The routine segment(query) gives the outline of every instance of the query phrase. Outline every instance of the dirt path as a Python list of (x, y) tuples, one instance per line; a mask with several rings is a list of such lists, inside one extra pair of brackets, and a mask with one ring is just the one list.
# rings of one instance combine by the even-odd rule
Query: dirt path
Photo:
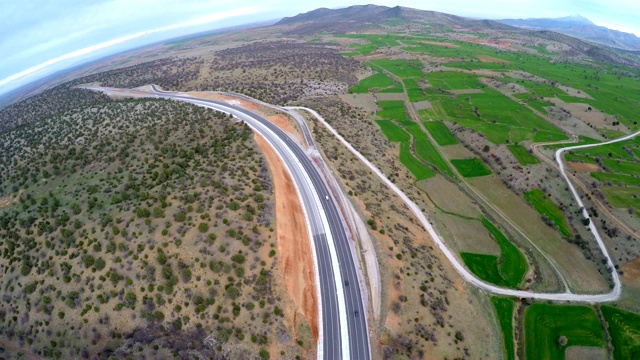
[(314, 267), (312, 257), (311, 242), (309, 236), (303, 211), (294, 184), (283, 163), (269, 144), (262, 136), (255, 134), (254, 138), (265, 156), (273, 178), (276, 208), (276, 225), (277, 243), (279, 258), (279, 269), (284, 279), (286, 291), (295, 305), (295, 309), (286, 309), (287, 317), (293, 320), (297, 311), (303, 314), (311, 328), (314, 339), (318, 340), (318, 301), (316, 296)]
[[(619, 227), (622, 231), (636, 239), (640, 239), (640, 234), (638, 234), (622, 220), (611, 211), (608, 205), (607, 205), (596, 196), (592, 196), (590, 200), (593, 204)], [(560, 144), (564, 143), (577, 142), (578, 138), (574, 135), (572, 141), (551, 142), (534, 144), (531, 148), (536, 156), (554, 169), (559, 171), (557, 163), (543, 154), (540, 150), (541, 146)], [(591, 192), (589, 187), (581, 178), (570, 172), (566, 172), (567, 175), (578, 188), (585, 194), (590, 194)], [(574, 171), (580, 171), (573, 168), (573, 166), (569, 165)]]

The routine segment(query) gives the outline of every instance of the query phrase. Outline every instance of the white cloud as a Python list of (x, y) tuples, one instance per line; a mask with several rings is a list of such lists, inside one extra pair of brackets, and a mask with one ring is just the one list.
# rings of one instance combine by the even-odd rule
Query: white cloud
[(161, 27), (124, 36), (80, 49), (68, 53), (51, 59), (0, 80), (0, 89), (26, 78), (31, 77), (39, 73), (43, 73), (54, 65), (91, 54), (99, 50), (114, 46), (138, 38), (161, 32), (166, 32), (174, 30), (208, 24), (230, 18), (258, 13), (262, 10), (258, 7), (245, 7), (243, 8), (224, 11), (206, 15), (181, 23)]

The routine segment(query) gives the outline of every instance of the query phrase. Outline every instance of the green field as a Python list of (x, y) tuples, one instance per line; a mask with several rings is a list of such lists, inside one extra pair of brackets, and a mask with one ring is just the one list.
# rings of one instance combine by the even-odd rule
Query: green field
[(589, 174), (599, 181), (604, 182), (610, 182), (613, 186), (620, 185), (628, 186), (633, 187), (640, 187), (640, 177), (631, 175), (615, 174), (600, 172), (593, 172)]
[(429, 178), (436, 175), (435, 171), (428, 166), (424, 164), (413, 156), (410, 150), (410, 142), (401, 142), (400, 145), (400, 152), (399, 159), (402, 164), (412, 173), (417, 180), (421, 180)]
[[(606, 198), (610, 201), (611, 205), (617, 208), (626, 209), (640, 209), (640, 187), (601, 187), (601, 189), (605, 195)], [(640, 215), (638, 211), (636, 214)]]
[(380, 127), (383, 132), (386, 136), (391, 142), (401, 142), (410, 140), (410, 136), (401, 128), (392, 121), (388, 120), (376, 120), (376, 122)]
[(401, 60), (379, 59), (375, 59), (365, 65), (374, 65), (371, 67), (378, 67), (384, 69), (397, 76), (401, 78), (409, 78), (413, 77), (422, 78), (424, 74), (422, 70), (423, 64), (416, 60)]
[(496, 310), (500, 327), (502, 331), (504, 340), (504, 349), (507, 360), (513, 360), (515, 357), (514, 350), (513, 324), (514, 298), (508, 298), (492, 297), (491, 300)]
[(568, 223), (564, 213), (549, 197), (546, 197), (543, 191), (539, 189), (534, 189), (524, 194), (524, 197), (534, 208), (538, 212), (543, 216), (547, 218), (557, 226), (559, 231), (566, 237), (571, 237), (572, 233), (569, 229)]
[(492, 223), (487, 219), (483, 217), (482, 222), (486, 229), (491, 233), (492, 237), (499, 245), (501, 252), (500, 257), (492, 255), (468, 253), (462, 252), (461, 256), (466, 265), (475, 275), (484, 280), (500, 286), (515, 288), (521, 283), (528, 269), (528, 265), (526, 259), (520, 250), (510, 242), (504, 234)]
[(455, 90), (478, 89), (486, 87), (478, 81), (478, 75), (474, 75), (457, 72), (430, 72), (427, 76), (429, 82), (433, 87), (444, 90)]
[(435, 121), (425, 122), (423, 123), (429, 132), (440, 146), (444, 146), (458, 144), (458, 141), (443, 122)]
[(491, 174), (492, 172), (484, 163), (481, 159), (477, 158), (473, 158), (469, 159), (455, 159), (451, 160), (451, 162), (463, 177), (476, 177), (485, 176)]
[(539, 159), (527, 151), (523, 146), (519, 145), (508, 145), (507, 147), (516, 158), (520, 164), (524, 166), (536, 164), (540, 163)]
[[(524, 322), (525, 358), (529, 360), (543, 359), (547, 360), (564, 359), (564, 352), (568, 346), (589, 346), (604, 347), (605, 343), (603, 331), (596, 313), (592, 308), (584, 306), (568, 306), (541, 304), (533, 304), (526, 309)], [(564, 335), (567, 339), (567, 346), (560, 346), (558, 339)]]
[(406, 91), (410, 102), (415, 102), (429, 100), (425, 93), (421, 89), (417, 80), (413, 79), (407, 79), (403, 81), (406, 88)]
[(528, 108), (512, 100), (496, 90), (489, 88), (484, 88), (481, 93), (473, 93), (456, 96), (438, 95), (431, 99), (434, 112), (438, 118), (454, 122), (471, 129), (481, 132), (494, 144), (515, 143), (526, 140), (532, 140), (536, 142), (566, 140), (566, 136), (560, 129), (535, 114)]
[(379, 117), (385, 119), (395, 120), (402, 123), (403, 122), (409, 121), (405, 106), (403, 101), (379, 101), (378, 104), (382, 109), (375, 114)]
[(640, 315), (619, 309), (607, 306), (602, 306), (601, 311), (608, 325), (608, 330), (612, 340), (612, 344), (614, 348), (613, 355), (614, 360), (633, 359), (640, 359)]
[(386, 88), (390, 87), (394, 85), (394, 81), (385, 74), (383, 73), (377, 73), (360, 81), (359, 84), (354, 86), (349, 89), (349, 93), (368, 93), (370, 89), (377, 89)]
[(406, 130), (413, 135), (416, 155), (425, 161), (433, 165), (441, 171), (446, 173), (450, 176), (454, 176), (454, 173), (429, 139), (416, 122), (405, 122), (404, 125)]

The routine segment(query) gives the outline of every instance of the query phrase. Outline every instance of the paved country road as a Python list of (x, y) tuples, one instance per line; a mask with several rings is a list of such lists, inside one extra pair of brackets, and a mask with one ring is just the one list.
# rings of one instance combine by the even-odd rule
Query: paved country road
[(116, 89), (96, 87), (83, 87), (90, 90), (102, 91), (111, 95), (141, 97), (156, 97), (183, 101), (228, 113), (243, 121), (263, 136), (280, 156), (291, 175), (301, 200), (314, 247), (314, 258), (319, 299), (320, 305), (318, 359), (370, 359), (369, 335), (367, 329), (367, 310), (363, 308), (362, 296), (358, 283), (356, 270), (344, 226), (333, 198), (323, 179), (307, 155), (293, 139), (275, 125), (261, 116), (240, 107), (223, 102), (158, 90), (155, 86), (151, 85), (152, 92), (138, 90)]

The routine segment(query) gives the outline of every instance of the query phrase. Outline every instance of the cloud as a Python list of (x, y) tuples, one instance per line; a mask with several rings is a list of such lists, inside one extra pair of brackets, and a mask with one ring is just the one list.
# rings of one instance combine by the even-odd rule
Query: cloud
[(245, 7), (242, 8), (213, 13), (184, 22), (135, 33), (76, 50), (51, 59), (0, 80), (0, 88), (7, 86), (20, 80), (40, 74), (57, 64), (91, 54), (103, 49), (156, 33), (166, 32), (183, 28), (194, 27), (234, 17), (249, 15), (260, 12), (262, 8), (256, 7)]

